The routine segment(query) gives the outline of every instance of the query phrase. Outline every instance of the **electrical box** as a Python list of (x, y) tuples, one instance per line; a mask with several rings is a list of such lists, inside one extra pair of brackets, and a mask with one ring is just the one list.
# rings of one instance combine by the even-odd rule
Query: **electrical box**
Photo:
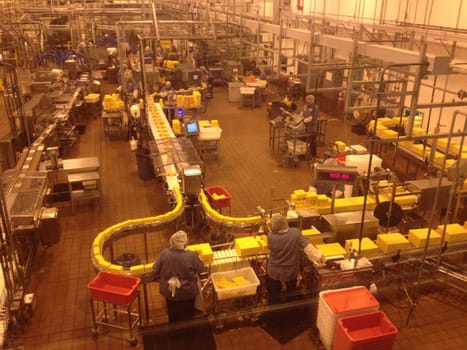
[(202, 173), (201, 169), (199, 165), (193, 165), (183, 168), (183, 193), (188, 196), (196, 196), (200, 193), (202, 180)]

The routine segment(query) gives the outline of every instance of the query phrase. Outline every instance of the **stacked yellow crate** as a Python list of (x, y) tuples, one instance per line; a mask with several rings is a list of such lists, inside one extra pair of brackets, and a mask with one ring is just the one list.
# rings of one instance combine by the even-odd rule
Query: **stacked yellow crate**
[(121, 99), (119, 94), (115, 93), (113, 94), (105, 94), (104, 97), (103, 102), (103, 106), (104, 110), (109, 111), (113, 111), (117, 110), (124, 109), (124, 103)]
[(304, 189), (298, 189), (300, 190), (296, 190), (291, 194), (290, 199), (292, 203), (294, 203), (297, 209), (302, 209), (307, 207), (306, 196), (306, 191), (302, 190)]
[(204, 263), (208, 264), (212, 262), (213, 258), (213, 252), (209, 243), (201, 243), (199, 244), (191, 245), (187, 246), (187, 250), (193, 251), (198, 253), (200, 258)]
[(235, 241), (234, 248), (237, 253), (240, 257), (244, 256), (255, 255), (260, 254), (261, 250), (260, 244), (258, 242), (255, 237), (252, 237), (248, 236), (250, 237), (246, 237), (236, 238)]

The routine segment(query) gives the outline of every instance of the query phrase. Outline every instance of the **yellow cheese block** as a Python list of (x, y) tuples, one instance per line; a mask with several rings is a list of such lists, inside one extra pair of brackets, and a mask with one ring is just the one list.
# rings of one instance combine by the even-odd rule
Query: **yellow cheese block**
[(316, 247), (323, 255), (323, 256), (327, 257), (340, 255), (344, 255), (346, 254), (346, 250), (338, 243), (328, 243), (326, 244), (317, 244)]
[(240, 238), (236, 238), (234, 247), (239, 257), (240, 256), (244, 256), (260, 254), (261, 249), (259, 244), (255, 237), (244, 237)]
[(311, 243), (314, 244), (322, 244), (323, 242), (323, 240), (322, 235), (320, 231), (313, 227), (312, 228), (303, 230), (302, 231), (303, 236)]
[(342, 141), (336, 141), (335, 144), (337, 148), (338, 152), (343, 153), (346, 151), (346, 144)]
[(397, 120), (392, 118), (386, 117), (381, 117), (383, 118), (378, 118), (377, 123), (378, 121), (378, 124), (384, 125), (388, 127), (392, 127), (392, 126), (396, 125), (397, 121)]
[(415, 136), (425, 136), (426, 134), (426, 130), (420, 127), (414, 127), (412, 130), (412, 135)]
[(330, 205), (331, 199), (325, 195), (323, 194), (318, 194), (316, 203), (317, 205), (317, 207), (325, 207)]
[(410, 149), (413, 144), (413, 141), (402, 141), (398, 143), (399, 147), (405, 148), (406, 149)]
[[(360, 251), (360, 255), (364, 257), (369, 258), (377, 256), (380, 252), (380, 250), (376, 244), (370, 239), (367, 237), (363, 237), (361, 241)], [(355, 250), (358, 254), (359, 244), (359, 239), (349, 239), (345, 241), (345, 250), (349, 253), (351, 248)]]
[[(463, 226), (457, 223), (453, 223), (455, 224), (450, 224), (446, 225), (445, 241), (449, 243), (450, 242), (456, 242), (463, 241), (467, 240), (467, 228), (465, 224)], [(441, 236), (442, 234), (444, 229), (444, 225), (439, 225), (437, 229), (437, 231)]]
[[(418, 229), (413, 229), (409, 230), (408, 237), (409, 242), (415, 247), (420, 248), (425, 247), (425, 246), (427, 239), (428, 232), (429, 228), (422, 228)], [(430, 233), (430, 237), (429, 244), (431, 246), (435, 245), (439, 245), (441, 241), (441, 236), (436, 232), (437, 231), (432, 229)]]
[(385, 253), (391, 252), (399, 250), (402, 250), (410, 248), (410, 243), (402, 234), (398, 233), (390, 233), (386, 234), (378, 234), (376, 242), (377, 246)]
[(201, 244), (190, 245), (185, 249), (189, 250), (194, 251), (198, 253), (200, 258), (204, 263), (208, 263), (212, 262), (213, 256), (213, 252), (209, 243), (199, 243)]
[(383, 139), (394, 139), (398, 137), (398, 132), (390, 129), (388, 129), (386, 130), (377, 131), (376, 134), (376, 135)]
[(418, 155), (423, 157), (427, 157), (430, 153), (431, 152), (431, 148), (428, 146), (425, 147), (423, 144), (415, 144), (411, 146), (410, 150), (414, 153)]
[(267, 235), (257, 235), (256, 237), (256, 241), (257, 241), (260, 247), (260, 253), (263, 254), (269, 254), (269, 249), (267, 246), (268, 242), (268, 238)]
[(248, 279), (243, 276), (234, 276), (234, 277), (227, 279), (226, 277), (222, 277), (214, 279), (214, 283), (218, 289), (225, 289), (239, 287), (244, 286), (252, 284), (251, 283)]

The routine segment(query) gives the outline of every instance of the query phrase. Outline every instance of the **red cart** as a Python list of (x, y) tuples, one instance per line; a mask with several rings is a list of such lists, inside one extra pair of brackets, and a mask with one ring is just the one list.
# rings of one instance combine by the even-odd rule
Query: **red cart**
[(206, 187), (205, 191), (207, 195), (209, 201), (212, 207), (222, 213), (223, 208), (229, 208), (229, 216), (231, 213), (230, 206), (232, 197), (230, 193), (222, 186), (210, 186)]
[[(98, 332), (98, 325), (104, 325), (106, 326), (129, 331), (129, 341), (132, 345), (136, 345), (137, 341), (134, 332), (136, 325), (141, 323), (141, 302), (138, 288), (141, 283), (141, 279), (137, 277), (129, 276), (101, 271), (97, 275), (88, 285), (91, 297), (91, 308), (93, 320), (93, 333), (97, 338)], [(138, 303), (138, 312), (132, 312), (132, 305), (136, 299)], [(118, 318), (121, 313), (127, 316), (127, 325)], [(109, 314), (110, 310), (114, 314), (112, 319)]]

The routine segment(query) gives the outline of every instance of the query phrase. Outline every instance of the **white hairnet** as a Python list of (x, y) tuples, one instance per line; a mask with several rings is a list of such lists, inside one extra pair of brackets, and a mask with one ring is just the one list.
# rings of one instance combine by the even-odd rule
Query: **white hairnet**
[(272, 216), (271, 221), (271, 228), (272, 232), (276, 232), (281, 233), (287, 232), (287, 231), (289, 227), (286, 219), (283, 215), (279, 214), (280, 215), (276, 215)]
[(305, 99), (306, 103), (311, 104), (313, 104), (315, 102), (315, 98), (314, 95), (307, 95)]
[(185, 249), (187, 245), (188, 239), (186, 232), (182, 231), (178, 231), (171, 235), (171, 236), (169, 240), (169, 244), (171, 248), (179, 250), (181, 250)]

